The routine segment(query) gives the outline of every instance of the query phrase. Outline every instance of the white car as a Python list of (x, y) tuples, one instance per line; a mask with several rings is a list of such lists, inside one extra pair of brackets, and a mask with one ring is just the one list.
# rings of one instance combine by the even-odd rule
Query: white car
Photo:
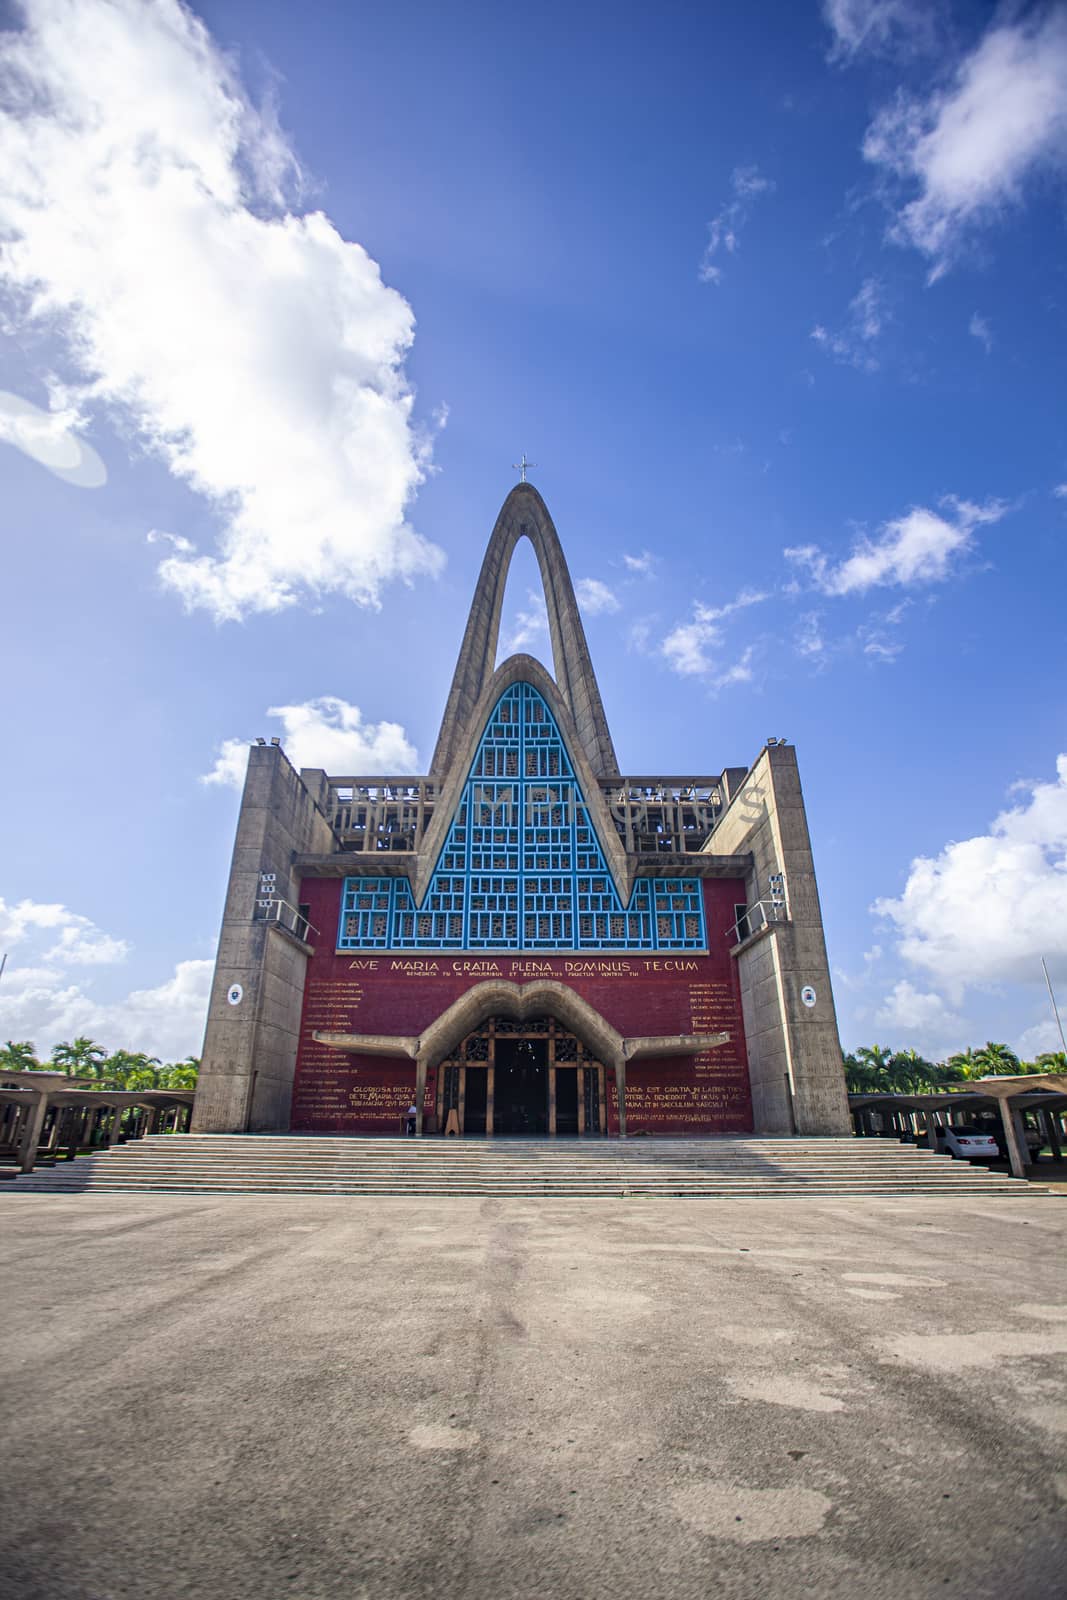
[(972, 1127), (948, 1127), (939, 1128), (937, 1138), (938, 1148), (958, 1159), (983, 1161), (998, 1160), (999, 1150), (995, 1139), (988, 1133)]

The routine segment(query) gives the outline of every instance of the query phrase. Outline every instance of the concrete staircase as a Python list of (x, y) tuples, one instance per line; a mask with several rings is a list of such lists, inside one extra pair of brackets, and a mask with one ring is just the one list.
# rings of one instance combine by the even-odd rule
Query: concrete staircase
[(970, 1197), (1035, 1193), (1029, 1184), (916, 1147), (879, 1139), (731, 1137), (689, 1140), (468, 1140), (250, 1135), (160, 1135), (105, 1150), (18, 1178), (5, 1192), (65, 1194), (132, 1192), (232, 1194), (526, 1197), (735, 1197), (937, 1195)]

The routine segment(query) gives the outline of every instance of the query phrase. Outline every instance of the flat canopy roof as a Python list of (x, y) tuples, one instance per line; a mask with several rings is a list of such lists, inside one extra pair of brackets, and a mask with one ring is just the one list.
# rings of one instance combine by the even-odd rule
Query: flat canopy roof
[(17, 1088), (0, 1087), (0, 1103), (30, 1103), (42, 1096), (56, 1105), (109, 1106), (193, 1104), (195, 1090), (148, 1089), (139, 1091), (127, 1091), (100, 1089), (95, 1090), (60, 1088), (50, 1085), (40, 1086), (35, 1084)]
[(995, 1108), (1002, 1100), (1023, 1101), (1022, 1109), (1059, 1109), (1067, 1105), (1067, 1086), (1062, 1090), (1017, 1087), (1026, 1080), (1007, 1080), (1014, 1086), (1009, 1092), (997, 1094), (978, 1087), (961, 1091), (938, 1091), (914, 1094), (885, 1092), (849, 1093), (848, 1098), (850, 1108), (855, 1109), (882, 1106), (927, 1111), (952, 1109)]

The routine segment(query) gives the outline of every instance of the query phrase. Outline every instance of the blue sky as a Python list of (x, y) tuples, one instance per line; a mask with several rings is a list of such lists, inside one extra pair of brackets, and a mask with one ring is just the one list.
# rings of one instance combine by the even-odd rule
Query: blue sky
[[(1039, 957), (1067, 992), (1067, 728), (1065, 720), (1067, 8), (843, 0), (797, 4), (504, 8), (486, 5), (209, 4), (34, 0), (0, 12), (0, 488), (4, 509), (4, 758), (0, 876), (0, 1035), (50, 1044), (79, 1031), (170, 1057), (197, 1050), (232, 841), (244, 741), (280, 733), (293, 760), (340, 771), (426, 768), (483, 548), (523, 450), (564, 539), (623, 771), (713, 772), (752, 760), (768, 734), (798, 746), (844, 1042), (909, 1043), (934, 1055), (993, 1036), (1033, 1053), (1056, 1044)], [(519, 554), (509, 588), (506, 638), (544, 655), (532, 557)]]

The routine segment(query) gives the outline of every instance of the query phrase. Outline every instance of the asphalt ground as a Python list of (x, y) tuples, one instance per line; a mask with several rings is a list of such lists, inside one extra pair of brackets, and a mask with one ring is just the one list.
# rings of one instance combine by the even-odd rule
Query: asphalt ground
[(1042, 1600), (1067, 1594), (1067, 1203), (1059, 1198), (533, 1202), (100, 1195), (58, 1197), (0, 1193), (0, 1337), (4, 1369), (0, 1594), (25, 1600), (219, 1600), (557, 1597), (561, 1600), (644, 1600), (654, 1597)]

